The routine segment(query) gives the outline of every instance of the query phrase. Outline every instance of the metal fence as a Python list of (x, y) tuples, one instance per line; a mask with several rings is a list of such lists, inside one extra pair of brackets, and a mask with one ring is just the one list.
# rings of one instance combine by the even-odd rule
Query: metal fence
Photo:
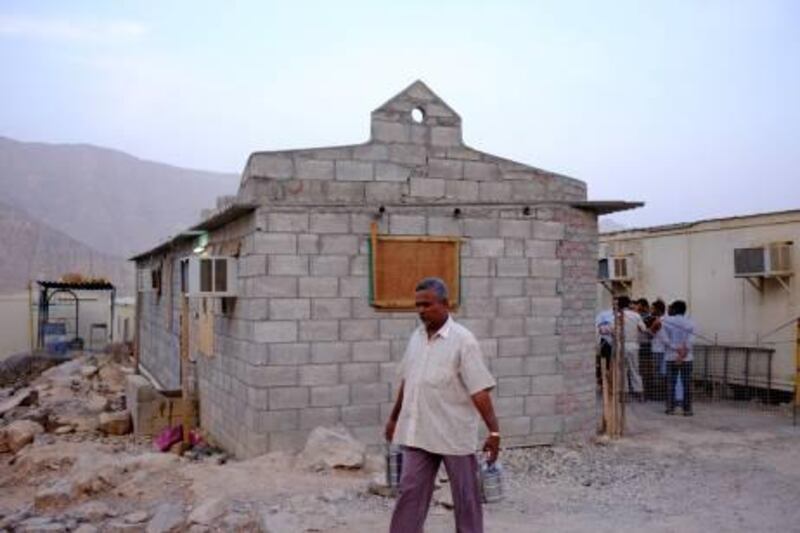
[[(766, 347), (708, 344), (699, 344), (693, 347), (692, 390), (693, 402), (727, 402), (733, 405), (746, 406), (761, 409), (779, 409), (792, 406), (793, 392), (775, 388), (773, 381), (773, 367), (774, 349)], [(668, 381), (665, 363), (660, 360), (661, 354), (652, 354), (649, 343), (641, 344), (638, 361), (638, 370), (644, 390), (641, 394), (635, 393), (630, 385), (630, 369), (627, 368), (629, 400), (656, 401), (666, 402)], [(676, 388), (678, 401), (683, 397), (682, 389), (690, 384), (678, 382)]]

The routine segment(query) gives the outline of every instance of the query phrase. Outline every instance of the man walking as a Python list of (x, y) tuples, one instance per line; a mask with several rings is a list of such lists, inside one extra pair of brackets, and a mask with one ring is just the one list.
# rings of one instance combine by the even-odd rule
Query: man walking
[(473, 334), (449, 316), (447, 287), (440, 278), (424, 278), (416, 287), (416, 308), (422, 323), (412, 334), (398, 372), (401, 381), (396, 402), (385, 430), (386, 439), (403, 446), (403, 463), (398, 497), (391, 522), (390, 533), (422, 533), (434, 488), (435, 477), (442, 461), (446, 468), (453, 497), (456, 529), (459, 533), (483, 533), (483, 519), (477, 460), (474, 453), (477, 447), (478, 413), (490, 432), (483, 446), (488, 462), (493, 463), (499, 454), (500, 434), (490, 395), (495, 382), (485, 365), (479, 345)]
[(687, 307), (685, 301), (677, 300), (670, 305), (671, 313), (662, 320), (662, 328), (665, 334), (667, 378), (666, 414), (674, 414), (677, 383), (679, 378), (683, 386), (683, 414), (688, 417), (693, 415), (692, 405), (693, 387), (692, 377), (693, 365), (693, 354), (692, 347), (695, 328), (693, 322), (685, 316)]

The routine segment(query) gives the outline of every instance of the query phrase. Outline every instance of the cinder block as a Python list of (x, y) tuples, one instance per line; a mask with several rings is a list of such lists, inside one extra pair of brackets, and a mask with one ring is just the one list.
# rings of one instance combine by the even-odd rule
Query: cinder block
[(497, 165), (493, 163), (474, 161), (464, 161), (464, 179), (482, 182), (490, 182), (499, 179), (499, 171)]
[(312, 213), (310, 216), (310, 231), (313, 233), (323, 234), (328, 233), (339, 233), (343, 234), (349, 232), (349, 227), (350, 215), (347, 213)]
[(389, 122), (373, 119), (371, 126), (371, 140), (388, 143), (407, 143), (410, 139), (410, 129), (408, 124), (393, 122)]
[(261, 343), (269, 343), (292, 342), (297, 341), (297, 323), (293, 321), (265, 321), (253, 323), (253, 341)]
[(525, 280), (525, 291), (528, 296), (555, 296), (559, 294), (558, 287), (558, 280), (554, 278), (548, 279), (538, 278), (540, 279), (529, 279)]
[(339, 329), (337, 320), (315, 320), (311, 321), (300, 321), (299, 334), (300, 341), (336, 341), (339, 337), (338, 331)]
[(495, 413), (499, 417), (509, 417), (525, 415), (525, 399), (521, 397), (499, 397), (494, 400)]
[[(408, 166), (395, 163), (377, 163), (375, 166), (375, 180), (381, 182), (407, 182), (412, 173), (412, 168)], [(368, 187), (367, 190), (368, 196), (370, 187)], [(373, 188), (376, 184), (372, 184)]]
[(349, 318), (351, 315), (351, 300), (348, 298), (316, 298), (312, 300), (312, 317), (315, 319), (324, 319)]
[(525, 357), (529, 355), (529, 337), (515, 337), (513, 338), (502, 338), (498, 339), (499, 345), (499, 357)]
[(311, 405), (316, 407), (327, 406), (343, 406), (349, 404), (349, 385), (345, 385), (323, 386), (311, 387)]
[(525, 398), (525, 414), (533, 417), (555, 415), (556, 413), (556, 397), (552, 395), (536, 395)]
[(365, 193), (367, 202), (373, 202), (388, 203), (398, 201), (405, 197), (409, 186), (405, 183), (385, 183), (377, 182), (367, 184)]
[(290, 430), (298, 429), (299, 421), (298, 410), (292, 410), (259, 412), (255, 415), (257, 420), (255, 430), (259, 432), (268, 432)]
[(272, 255), (268, 257), (268, 274), (272, 276), (279, 276), (283, 275), (294, 276), (307, 276), (309, 272), (309, 263), (308, 256), (298, 255)]
[[(458, 317), (457, 321), (473, 333), (476, 338), (485, 338), (491, 335), (491, 318), (466, 318)], [(407, 343), (407, 338), (403, 341)], [(403, 350), (405, 350), (405, 345), (403, 345)]]
[(426, 147), (412, 144), (395, 144), (390, 146), (389, 156), (389, 160), (393, 162), (409, 166), (414, 166), (425, 165), (427, 153)]
[(274, 344), (268, 345), (269, 360), (271, 365), (302, 365), (307, 363), (310, 358), (310, 346), (306, 343), (290, 343), (286, 344)]
[(294, 320), (310, 318), (311, 314), (309, 299), (291, 299), (273, 298), (269, 300), (269, 316), (271, 320)]
[(310, 270), (312, 276), (347, 276), (350, 272), (350, 258), (346, 256), (314, 256), (310, 258)]
[(457, 127), (449, 127), (435, 126), (430, 129), (431, 143), (434, 146), (444, 146), (448, 147), (461, 145), (461, 130)]
[(440, 198), (445, 196), (445, 179), (428, 178), (411, 178), (409, 182), (410, 186), (410, 195), (415, 197), (426, 198)]
[(351, 344), (347, 342), (322, 342), (320, 343), (314, 343), (311, 347), (311, 360), (315, 363), (335, 363), (346, 362), (350, 360), (351, 348)]
[(293, 163), (292, 159), (284, 154), (255, 154), (252, 158), (249, 165), (249, 173), (251, 176), (275, 178), (278, 179), (286, 179), (292, 177), (294, 173)]
[(381, 422), (379, 405), (357, 405), (353, 406), (341, 407), (341, 414), (342, 422), (346, 425), (360, 427), (379, 424)]
[(332, 385), (338, 384), (339, 380), (339, 367), (337, 364), (317, 365), (314, 364), (310, 365), (305, 365), (299, 368), (300, 374), (299, 385), (309, 386)]
[(259, 367), (252, 367), (248, 368), (245, 376), (250, 385), (257, 388), (288, 386), (293, 386), (298, 384), (298, 373), (297, 366), (261, 366)]
[(524, 257), (524, 239), (506, 238), (505, 241), (505, 257)]
[(463, 162), (458, 160), (434, 158), (430, 158), (428, 162), (428, 176), (432, 178), (442, 178), (448, 180), (460, 180), (463, 176)]
[(391, 350), (389, 341), (362, 341), (360, 342), (354, 342), (352, 346), (353, 362), (385, 362), (391, 359)]
[(338, 278), (334, 277), (303, 277), (299, 279), (299, 284), (298, 288), (300, 297), (310, 298), (333, 297), (337, 296), (338, 290)]
[(376, 143), (369, 143), (364, 145), (358, 146), (354, 149), (354, 158), (356, 159), (372, 161), (382, 161), (388, 159), (388, 145)]
[(369, 181), (373, 180), (373, 165), (371, 162), (357, 161), (350, 161), (345, 160), (341, 161), (336, 161), (336, 180), (345, 181)]
[(317, 407), (313, 408), (305, 408), (300, 411), (300, 429), (313, 429), (320, 426), (333, 426), (340, 422), (340, 411), (338, 407)]
[(495, 238), (475, 238), (470, 241), (471, 253), (472, 257), (502, 257), (504, 254), (505, 244), (503, 239)]
[(558, 374), (546, 375), (533, 376), (531, 390), (532, 395), (556, 395), (564, 392), (564, 379), (562, 375)]
[(426, 232), (426, 217), (418, 215), (410, 215), (390, 214), (390, 232), (394, 235), (424, 235)]
[(459, 236), (462, 234), (461, 225), (461, 220), (452, 216), (445, 217), (428, 217), (428, 231), (431, 235), (448, 236)]
[(353, 298), (367, 300), (369, 293), (369, 279), (365, 276), (360, 276), (356, 277), (343, 277), (339, 278), (339, 296), (346, 298)]
[(490, 260), (487, 258), (482, 258), (464, 257), (461, 261), (461, 272), (463, 276), (489, 276), (490, 270)]
[(502, 237), (524, 239), (530, 239), (532, 231), (532, 227), (529, 220), (499, 220), (499, 235)]
[(390, 388), (388, 383), (355, 383), (351, 385), (351, 402), (353, 405), (374, 404), (379, 404), (390, 400)]
[(356, 319), (352, 320), (341, 320), (341, 338), (346, 341), (367, 340), (378, 338), (378, 319)]
[(289, 233), (273, 233), (257, 232), (254, 236), (254, 247), (256, 253), (265, 254), (295, 254), (297, 250), (297, 240), (296, 235)]
[(532, 431), (536, 433), (553, 433), (558, 434), (562, 432), (564, 420), (562, 416), (537, 416), (532, 419)]
[(556, 356), (533, 356), (526, 359), (525, 364), (525, 374), (535, 376), (556, 374), (558, 371), (558, 362)]
[(529, 259), (520, 257), (500, 257), (496, 259), (497, 273), (497, 277), (521, 277), (526, 278), (529, 274)]
[(528, 334), (532, 336), (549, 335), (554, 335), (556, 332), (556, 317), (539, 317), (535, 316), (526, 318), (526, 327)]
[(353, 235), (322, 235), (320, 242), (320, 253), (323, 255), (357, 255), (359, 248), (359, 240), (357, 236)]
[(499, 419), (499, 423), (502, 434), (506, 437), (522, 436), (527, 435), (531, 432), (531, 418), (526, 416), (516, 416), (514, 417), (503, 417)]
[(479, 200), (483, 202), (505, 202), (513, 200), (513, 191), (510, 183), (503, 182), (485, 182), (481, 181), (479, 184)]
[(332, 161), (309, 159), (302, 159), (298, 158), (295, 162), (296, 168), (296, 178), (302, 180), (330, 180), (334, 179), (334, 162)]
[(562, 277), (562, 263), (560, 259), (530, 259), (531, 264), (530, 276), (538, 278), (550, 278), (557, 279)]
[(556, 259), (556, 247), (557, 241), (549, 240), (551, 241), (541, 240), (529, 240), (531, 239), (525, 241), (525, 256), (530, 258), (543, 259)]
[(530, 310), (529, 297), (503, 297), (497, 299), (498, 307), (498, 316), (503, 317), (523, 317), (528, 315)]
[(361, 384), (377, 382), (379, 375), (379, 365), (376, 363), (350, 363), (346, 364), (342, 364), (340, 370), (341, 374), (341, 382), (348, 384), (360, 383)]
[(478, 182), (458, 181), (453, 181), (447, 180), (445, 187), (445, 192), (447, 197), (457, 201), (470, 202), (474, 202), (478, 200), (479, 196)]
[[(497, 318), (492, 321), (492, 336), (497, 338), (510, 337), (520, 337), (525, 335), (525, 319), (521, 316), (504, 316), (502, 312), (497, 313), (503, 318)], [(509, 312), (507, 308), (504, 312)]]
[(295, 409), (307, 407), (310, 400), (308, 387), (278, 387), (270, 389), (269, 398), (270, 411), (285, 409)]
[(464, 218), (464, 235), (469, 237), (478, 238), (497, 238), (499, 235), (499, 222), (497, 219), (473, 218)]
[(565, 238), (565, 225), (560, 222), (551, 222), (549, 221), (533, 220), (533, 235), (535, 239), (544, 240), (560, 240)]
[(530, 394), (531, 380), (530, 376), (516, 376), (514, 377), (502, 377), (497, 379), (497, 392), (499, 397), (510, 396), (514, 396), (521, 397)]
[(496, 378), (512, 376), (519, 376), (523, 375), (524, 365), (524, 359), (521, 357), (501, 357), (490, 360), (490, 366), (492, 373)]
[(318, 254), (320, 250), (320, 239), (318, 235), (314, 234), (301, 234), (297, 236), (298, 244), (298, 249), (297, 253), (301, 255)]
[(531, 297), (531, 313), (538, 316), (559, 316), (562, 312), (562, 298), (558, 297)]

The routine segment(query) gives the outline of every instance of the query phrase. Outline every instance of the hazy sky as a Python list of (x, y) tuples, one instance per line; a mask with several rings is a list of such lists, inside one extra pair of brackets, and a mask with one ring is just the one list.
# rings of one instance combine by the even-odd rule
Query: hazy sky
[(402, 1), (382, 2), (106, 1), (3, 1), (0, 5), (0, 134), (27, 141), (80, 142), (116, 148), (140, 157), (194, 168), (240, 172), (250, 151), (357, 143), (367, 139), (370, 111), (419, 77), (462, 115), (465, 140), (470, 146), (587, 181), (591, 199), (643, 200), (648, 207), (612, 217), (621, 223), (638, 226), (800, 207), (800, 2), (758, 0), (597, 2), (468, 2)]

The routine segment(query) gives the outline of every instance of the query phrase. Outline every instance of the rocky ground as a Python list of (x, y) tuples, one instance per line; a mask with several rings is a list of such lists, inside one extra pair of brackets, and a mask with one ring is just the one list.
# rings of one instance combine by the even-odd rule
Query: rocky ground
[[(130, 435), (123, 392), (125, 377), (131, 370), (124, 355), (88, 354), (0, 390), (0, 531), (157, 532), (179, 531), (350, 532), (386, 531), (394, 500), (382, 495), (383, 458), (365, 455), (364, 449), (341, 433), (318, 431), (305, 452), (297, 457), (276, 453), (241, 462), (217, 453), (189, 456), (155, 452), (150, 441)], [(733, 408), (723, 405), (698, 405), (695, 418), (664, 417), (658, 404), (630, 405), (627, 436), (620, 440), (506, 451), (502, 455), (506, 479), (506, 497), (502, 502), (485, 506), (488, 532), (572, 531), (796, 531), (800, 522), (800, 428), (793, 428), (788, 412)], [(427, 531), (442, 532), (454, 530), (447, 480), (442, 479), (427, 524)]]

